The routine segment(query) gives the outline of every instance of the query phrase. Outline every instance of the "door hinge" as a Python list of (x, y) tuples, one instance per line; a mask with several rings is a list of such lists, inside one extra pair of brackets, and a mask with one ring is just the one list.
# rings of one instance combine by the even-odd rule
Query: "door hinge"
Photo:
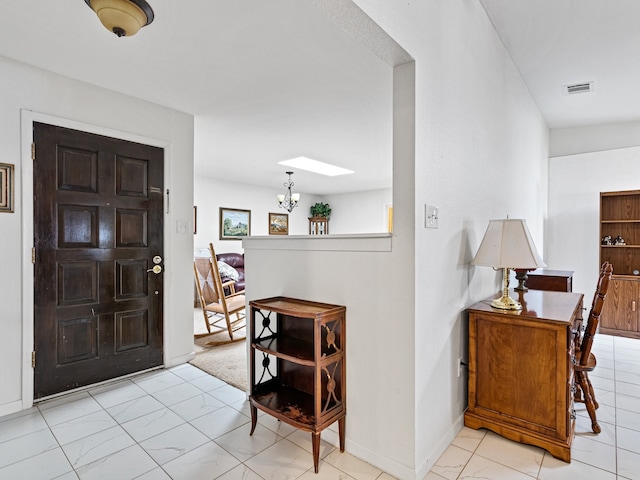
[(36, 356), (36, 352), (34, 351), (32, 351), (32, 368), (35, 368)]
[(35, 264), (36, 262), (36, 248), (34, 247), (32, 247), (32, 264)]
[(35, 162), (35, 151), (36, 147), (35, 143), (32, 143), (31, 146), (31, 157)]

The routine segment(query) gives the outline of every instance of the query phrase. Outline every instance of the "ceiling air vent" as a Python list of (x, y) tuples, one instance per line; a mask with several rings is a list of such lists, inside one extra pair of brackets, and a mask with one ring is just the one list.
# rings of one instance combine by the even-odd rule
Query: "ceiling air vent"
[(588, 82), (586, 83), (582, 83), (569, 85), (565, 85), (565, 93), (569, 94), (588, 93), (593, 91), (593, 82)]

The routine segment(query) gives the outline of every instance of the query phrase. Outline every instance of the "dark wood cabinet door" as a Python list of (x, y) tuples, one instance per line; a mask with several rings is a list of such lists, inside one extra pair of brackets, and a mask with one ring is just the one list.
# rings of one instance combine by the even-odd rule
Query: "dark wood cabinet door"
[(162, 312), (163, 272), (152, 272), (154, 265), (163, 266), (163, 149), (49, 125), (35, 123), (34, 128), (35, 157), (34, 164), (34, 346), (35, 354), (34, 397), (39, 398), (154, 367), (162, 364)]

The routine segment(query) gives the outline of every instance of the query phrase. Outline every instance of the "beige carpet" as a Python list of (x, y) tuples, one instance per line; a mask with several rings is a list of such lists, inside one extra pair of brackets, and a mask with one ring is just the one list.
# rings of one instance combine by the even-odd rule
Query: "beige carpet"
[[(227, 333), (218, 333), (216, 334), (194, 339), (196, 356), (190, 363), (195, 366), (221, 380), (242, 390), (247, 392), (248, 384), (247, 359), (247, 347), (246, 340), (218, 346), (206, 346), (206, 342), (212, 341), (217, 342), (230, 339)], [(194, 309), (194, 333), (197, 334), (206, 332), (201, 309)], [(234, 338), (247, 336), (244, 328), (234, 333)]]

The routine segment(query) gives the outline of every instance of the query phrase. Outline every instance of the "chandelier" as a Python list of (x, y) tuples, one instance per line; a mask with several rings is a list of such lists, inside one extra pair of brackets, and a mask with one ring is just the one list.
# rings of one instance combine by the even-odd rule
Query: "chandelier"
[(283, 185), (287, 188), (285, 194), (276, 195), (279, 203), (279, 207), (283, 208), (290, 212), (297, 206), (300, 199), (300, 193), (292, 193), (292, 187), (294, 186), (294, 182), (291, 180), (291, 176), (294, 172), (289, 171), (285, 172), (289, 177), (287, 181)]

